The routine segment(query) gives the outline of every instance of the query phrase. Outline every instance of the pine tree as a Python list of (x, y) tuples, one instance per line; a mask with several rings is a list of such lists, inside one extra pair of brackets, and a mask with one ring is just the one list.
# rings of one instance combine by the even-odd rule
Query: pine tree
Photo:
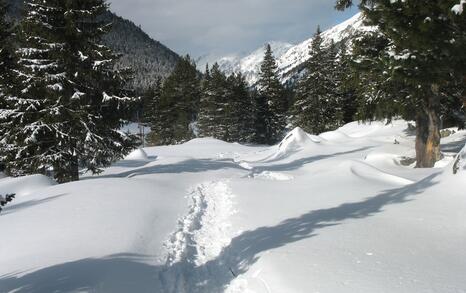
[(347, 42), (343, 41), (340, 45), (339, 52), (339, 59), (337, 63), (336, 68), (338, 75), (338, 89), (342, 107), (342, 120), (343, 124), (346, 124), (356, 120), (358, 105), (358, 100), (355, 86), (356, 82), (352, 73), (352, 57), (348, 49)]
[[(388, 1), (382, 0), (365, 0), (360, 3), (360, 8), (363, 12), (368, 24), (377, 26), (380, 32), (390, 42), (384, 60), (386, 76), (401, 85), (408, 92), (406, 96), (415, 107), (416, 111), (416, 124), (417, 128), (416, 145), (417, 167), (433, 167), (435, 163), (440, 157), (440, 115), (443, 90), (452, 84), (462, 84), (463, 97), (466, 77), (466, 54), (464, 49), (466, 42), (466, 17), (462, 14), (457, 14), (452, 8), (458, 4), (457, 0)], [(343, 9), (352, 5), (352, 0), (338, 0), (337, 9)]]
[(229, 133), (228, 141), (235, 142), (251, 142), (254, 135), (254, 106), (253, 101), (248, 89), (247, 83), (245, 77), (240, 73), (230, 75), (227, 81), (229, 88), (229, 92), (227, 118)]
[(292, 111), (293, 115), (292, 122), (293, 126), (299, 126), (308, 132), (317, 134), (338, 128), (342, 123), (342, 104), (339, 91), (340, 83), (340, 74), (337, 67), (337, 47), (332, 43), (329, 48), (323, 48), (323, 40), (321, 36), (320, 28), (318, 28), (311, 45), (311, 56), (306, 65), (306, 73), (299, 82), (294, 106)]
[(258, 111), (262, 111), (257, 116), (259, 120), (257, 122), (258, 131), (263, 131), (264, 126), (265, 124), (265, 137), (262, 137), (262, 134), (258, 133), (257, 136), (259, 141), (263, 140), (264, 143), (272, 144), (278, 142), (282, 137), (286, 124), (286, 106), (287, 102), (284, 96), (284, 89), (280, 82), (277, 72), (277, 65), (270, 44), (267, 44), (264, 59), (261, 65), (260, 76), (258, 83), (259, 94), (260, 96), (258, 101)]
[[(7, 11), (8, 7), (4, 0), (0, 0), (0, 77), (0, 125), (4, 119), (8, 109), (7, 107), (10, 95), (14, 92), (17, 81), (15, 77), (15, 72), (17, 60), (15, 58), (13, 43), (12, 25), (6, 18)], [(5, 166), (0, 153), (0, 171), (4, 171)], [(4, 137), (5, 128), (0, 127), (0, 138)], [(2, 139), (0, 139), (0, 150), (2, 143)]]
[(216, 114), (216, 99), (214, 91), (213, 93), (212, 79), (209, 66), (207, 63), (204, 76), (201, 83), (201, 92), (199, 112), (198, 117), (198, 121), (199, 133), (200, 137), (210, 137), (214, 135), (215, 130), (215, 126), (214, 122)]
[(219, 65), (215, 63), (211, 70), (207, 70), (203, 85), (203, 91), (200, 105), (199, 118), (199, 128), (201, 137), (212, 137), (223, 140), (228, 140), (228, 123), (227, 118), (228, 104), (230, 95), (226, 76), (220, 69)]
[(58, 1), (46, 0), (31, 0), (25, 3), (25, 17), (21, 23), (19, 36), (20, 46), (17, 51), (20, 68), (17, 72), (23, 86), (11, 100), (7, 116), (1, 126), (7, 128), (1, 153), (6, 163), (8, 172), (12, 175), (19, 175), (35, 173), (48, 174), (51, 170), (58, 183), (79, 180), (79, 166), (97, 174), (101, 167), (107, 166), (115, 160), (121, 158), (135, 146), (135, 139), (118, 131), (124, 121), (122, 117), (129, 113), (129, 106), (133, 99), (127, 96), (128, 92), (124, 87), (127, 81), (127, 74), (113, 70), (117, 56), (99, 42), (110, 26), (97, 20), (108, 8), (103, 0)]
[(157, 145), (159, 141), (159, 134), (161, 131), (161, 124), (162, 126), (161, 117), (161, 106), (162, 82), (161, 78), (157, 78), (153, 86), (151, 86), (146, 94), (146, 104), (144, 108), (145, 117), (144, 120), (149, 124), (151, 128), (151, 132), (148, 136), (148, 142), (153, 145)]
[(200, 97), (200, 78), (194, 62), (188, 55), (180, 60), (171, 75), (165, 80), (162, 91), (160, 106), (161, 127), (160, 134), (160, 144), (175, 144), (184, 142), (194, 138), (193, 124), (197, 119)]

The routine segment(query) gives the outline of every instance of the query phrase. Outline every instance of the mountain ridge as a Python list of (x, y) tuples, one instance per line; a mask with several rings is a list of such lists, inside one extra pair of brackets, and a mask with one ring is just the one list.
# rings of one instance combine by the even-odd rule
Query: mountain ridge
[[(304, 66), (305, 62), (309, 59), (311, 51), (311, 44), (314, 37), (312, 37), (296, 45), (291, 45), (285, 50), (281, 47), (276, 45), (277, 43), (288, 44), (281, 42), (271, 42), (272, 48), (277, 61), (278, 69), (278, 73), (282, 82), (285, 83), (298, 77)], [(263, 60), (264, 48), (259, 48), (249, 54), (245, 54), (242, 58), (228, 56), (219, 58), (215, 61), (219, 64), (221, 69), (227, 74), (239, 71), (245, 75), (248, 82), (251, 86), (255, 84), (259, 77), (260, 64)], [(371, 31), (375, 28), (365, 26), (363, 17), (361, 13), (357, 14), (343, 22), (326, 30), (321, 34), (324, 46), (329, 46), (332, 41), (336, 43), (350, 39), (360, 32)]]
[[(107, 12), (102, 18), (113, 23), (111, 31), (103, 37), (103, 43), (116, 52), (122, 55), (116, 64), (117, 68), (130, 67), (133, 71), (133, 78), (132, 85), (137, 94), (142, 94), (155, 84), (158, 78), (166, 78), (172, 71), (180, 58), (179, 55), (158, 41), (153, 39), (138, 26), (134, 22), (119, 16), (112, 12)], [(24, 0), (6, 0), (9, 7), (9, 18), (17, 20), (21, 18)]]

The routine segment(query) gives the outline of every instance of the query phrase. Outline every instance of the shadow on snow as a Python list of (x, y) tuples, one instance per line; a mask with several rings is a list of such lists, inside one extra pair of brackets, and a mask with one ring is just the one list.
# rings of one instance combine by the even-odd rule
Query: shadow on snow
[(100, 292), (154, 292), (173, 293), (222, 292), (229, 283), (237, 276), (245, 273), (261, 256), (264, 252), (282, 247), (288, 244), (313, 237), (324, 232), (326, 228), (375, 215), (382, 212), (387, 205), (401, 204), (414, 199), (417, 194), (421, 193), (427, 188), (435, 184), (434, 180), (437, 175), (432, 175), (415, 184), (397, 189), (388, 190), (359, 202), (351, 203), (346, 203), (336, 207), (311, 211), (298, 217), (288, 219), (275, 226), (259, 228), (251, 231), (247, 231), (234, 238), (218, 257), (202, 266), (196, 266), (188, 259), (170, 266), (166, 265), (154, 266), (147, 264), (151, 257), (131, 254), (121, 254), (98, 259), (85, 259), (53, 266), (26, 273), (5, 275), (0, 277), (0, 292), (5, 292), (13, 291), (19, 293), (30, 292), (39, 293), (81, 291)]

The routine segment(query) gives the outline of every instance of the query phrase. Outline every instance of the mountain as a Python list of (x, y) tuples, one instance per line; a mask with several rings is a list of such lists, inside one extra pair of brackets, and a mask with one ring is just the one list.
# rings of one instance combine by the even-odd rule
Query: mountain
[[(129, 67), (133, 69), (134, 73), (133, 87), (139, 93), (141, 93), (153, 85), (158, 77), (163, 78), (167, 77), (172, 71), (179, 59), (179, 55), (174, 52), (159, 42), (153, 39), (149, 36), (139, 27), (132, 22), (109, 12), (103, 16), (104, 19), (113, 23), (112, 30), (104, 38), (104, 43), (114, 51), (122, 55), (116, 67)], [(21, 11), (23, 4), (23, 0), (6, 0), (10, 7), (10, 17), (18, 20), (21, 16)]]
[(112, 30), (104, 38), (104, 43), (114, 51), (123, 54), (117, 64), (120, 67), (130, 67), (134, 72), (133, 86), (139, 92), (146, 90), (151, 86), (154, 85), (157, 78), (165, 78), (171, 73), (180, 58), (177, 54), (164, 45), (148, 36), (143, 30), (132, 22), (116, 15), (112, 13), (108, 13), (105, 17), (113, 23)]
[[(281, 78), (284, 83), (297, 77), (303, 68), (311, 53), (311, 45), (313, 38), (310, 38), (299, 44), (294, 46), (287, 43), (275, 42), (271, 42), (272, 48), (276, 57), (278, 66), (278, 72)], [(239, 71), (246, 75), (248, 81), (252, 86), (256, 83), (259, 77), (259, 73), (260, 65), (263, 59), (264, 53), (264, 48), (259, 48), (252, 53), (241, 56), (227, 56), (216, 60), (224, 72), (228, 74)], [(374, 28), (363, 25), (363, 16), (359, 13), (346, 21), (327, 30), (322, 33), (324, 47), (328, 46), (332, 41), (336, 43), (355, 37), (359, 32), (371, 31)]]
[[(211, 56), (204, 56), (198, 60), (198, 66), (199, 70), (205, 70), (205, 64), (208, 63), (211, 65), (216, 61), (219, 65), (221, 70), (228, 75), (236, 72), (240, 72), (244, 74), (249, 84), (254, 84), (257, 82), (260, 70), (260, 66), (265, 52), (265, 45), (249, 54), (240, 54), (227, 56), (216, 59)], [(293, 44), (282, 42), (273, 41), (269, 43), (271, 46), (275, 56), (277, 59), (284, 55), (286, 52), (294, 46)]]

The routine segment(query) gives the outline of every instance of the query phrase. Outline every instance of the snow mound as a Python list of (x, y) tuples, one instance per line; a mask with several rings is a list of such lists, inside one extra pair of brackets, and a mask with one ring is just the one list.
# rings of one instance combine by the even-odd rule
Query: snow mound
[(348, 140), (350, 137), (344, 133), (340, 131), (336, 130), (338, 131), (332, 131), (323, 133), (318, 136), (328, 141), (337, 141)]
[(29, 195), (41, 189), (52, 186), (57, 184), (53, 180), (43, 175), (32, 175), (30, 176), (20, 177), (16, 178), (12, 178), (8, 177), (0, 180), (0, 194), (5, 194), (12, 193), (16, 194), (17, 197)]
[(125, 160), (140, 161), (148, 160), (149, 159), (147, 153), (142, 149), (137, 149), (128, 155), (125, 159)]
[(289, 181), (294, 179), (294, 177), (293, 176), (282, 173), (276, 172), (266, 171), (264, 171), (260, 173), (254, 173), (249, 175), (250, 178), (257, 179), (267, 180), (276, 181)]
[(309, 145), (313, 145), (322, 141), (317, 136), (311, 136), (307, 134), (304, 130), (299, 127), (297, 127), (286, 136), (278, 146), (278, 151), (277, 156), (282, 156), (302, 149)]

